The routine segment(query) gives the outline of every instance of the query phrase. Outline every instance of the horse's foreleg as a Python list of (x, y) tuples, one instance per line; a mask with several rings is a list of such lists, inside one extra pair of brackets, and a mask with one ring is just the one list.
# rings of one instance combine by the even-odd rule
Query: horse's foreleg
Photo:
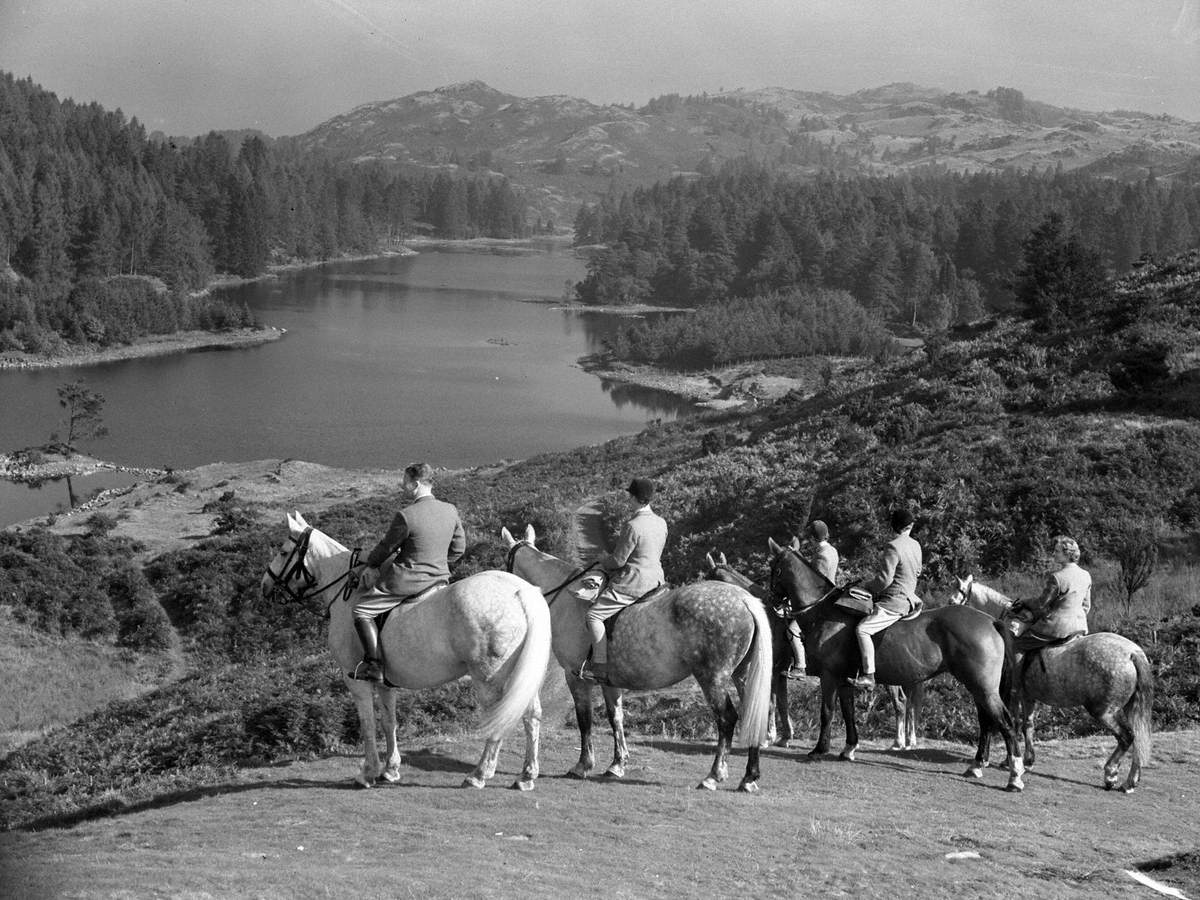
[(527, 791), (533, 789), (535, 781), (539, 774), (539, 743), (542, 711), (540, 696), (536, 695), (525, 712), (522, 719), (526, 741), (524, 765), (519, 779), (513, 783), (512, 788), (518, 790)]
[(788, 748), (794, 737), (794, 726), (790, 716), (788, 690), (788, 679), (784, 673), (775, 673), (772, 678), (772, 685), (770, 723), (771, 732), (768, 736), (768, 741), (775, 746)]
[(400, 780), (401, 755), (398, 748), (397, 733), (398, 726), (396, 713), (397, 693), (396, 689), (379, 686), (376, 690), (383, 716), (386, 744), (386, 760), (381, 776), (386, 782), (394, 784)]
[(580, 755), (576, 765), (568, 771), (566, 777), (584, 779), (594, 767), (595, 763), (592, 741), (592, 683), (581, 679), (568, 669), (566, 673), (567, 685), (573, 699), (580, 738)]
[(624, 777), (626, 764), (629, 756), (623, 724), (623, 703), (620, 689), (606, 686), (601, 689), (604, 697), (607, 717), (611, 728), (613, 740), (613, 761), (603, 775), (609, 777), (619, 778)]
[(718, 736), (716, 752), (710, 772), (696, 788), (711, 791), (728, 778), (728, 753), (731, 748), (737, 721), (737, 712), (731, 699), (725, 692), (722, 684), (710, 682), (700, 684), (714, 715)]
[(905, 692), (902, 686), (888, 685), (886, 691), (892, 705), (895, 719), (895, 737), (891, 751), (901, 751), (906, 749), (905, 729), (908, 704)]
[(1023, 760), (1025, 768), (1031, 768), (1034, 764), (1036, 758), (1034, 737), (1037, 706), (1036, 701), (1026, 698), (1021, 701), (1021, 730), (1024, 742), (1024, 753)]
[(830, 740), (830, 730), (836, 690), (836, 685), (832, 678), (822, 676), (820, 683), (821, 702), (820, 707), (820, 719), (818, 739), (816, 744), (808, 755), (813, 756), (822, 755), (829, 752)]
[(920, 721), (920, 715), (924, 699), (925, 685), (922, 681), (908, 686), (906, 690), (907, 698), (905, 725), (906, 748), (913, 751), (919, 747)]
[(359, 719), (360, 733), (363, 744), (363, 760), (354, 781), (362, 787), (372, 787), (382, 770), (377, 743), (377, 725), (375, 709), (375, 692), (373, 683), (354, 679), (344, 676), (344, 680), (355, 704)]
[(855, 688), (850, 685), (842, 684), (837, 687), (837, 694), (846, 731), (846, 744), (839, 756), (841, 760), (853, 762), (859, 741), (857, 731), (854, 706)]

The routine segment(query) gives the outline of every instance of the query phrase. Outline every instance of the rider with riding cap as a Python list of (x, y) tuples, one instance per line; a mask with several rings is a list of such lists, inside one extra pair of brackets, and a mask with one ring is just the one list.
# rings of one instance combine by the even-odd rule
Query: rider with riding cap
[(580, 670), (580, 677), (602, 683), (608, 682), (607, 643), (605, 636), (605, 621), (636, 600), (665, 583), (661, 559), (667, 537), (667, 523), (651, 509), (650, 502), (655, 492), (655, 484), (647, 478), (634, 478), (626, 489), (634, 511), (624, 524), (617, 543), (612, 552), (600, 560), (600, 567), (611, 575), (608, 585), (589, 608), (586, 618), (592, 645), (589, 659)]
[[(838, 552), (829, 541), (829, 529), (821, 519), (810, 521), (805, 530), (806, 535), (813, 543), (808, 558), (813, 567), (833, 584), (837, 583), (837, 572), (840, 560)], [(806, 656), (799, 622), (793, 618), (788, 621), (788, 633), (794, 660), (787, 673), (788, 678), (800, 678), (806, 675)]]
[(862, 586), (874, 599), (873, 611), (859, 622), (856, 629), (862, 664), (860, 677), (850, 680), (855, 687), (873, 687), (875, 683), (875, 659), (873, 637), (912, 611), (917, 600), (917, 581), (922, 569), (922, 547), (910, 535), (915, 519), (907, 509), (900, 508), (893, 511), (890, 517), (890, 525), (896, 536), (885, 546), (876, 574)]
[(436, 585), (448, 583), (451, 565), (459, 560), (465, 551), (465, 535), (456, 506), (433, 497), (433, 468), (424, 462), (410, 465), (403, 471), (402, 494), (411, 502), (395, 514), (387, 532), (367, 557), (366, 567), (359, 575), (359, 589), (354, 604), (354, 622), (364, 649), (364, 658), (351, 675), (354, 679), (383, 682), (376, 618), (410, 598)]

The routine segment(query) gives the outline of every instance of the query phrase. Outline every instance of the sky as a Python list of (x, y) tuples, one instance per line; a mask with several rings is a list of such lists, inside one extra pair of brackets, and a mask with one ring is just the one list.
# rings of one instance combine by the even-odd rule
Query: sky
[(898, 81), (955, 91), (1016, 87), (1030, 99), (1087, 110), (1132, 109), (1200, 121), (1200, 0), (622, 0), (48, 0), (0, 0), (0, 70), (32, 80), (61, 97), (120, 109), (150, 129), (184, 137), (224, 129), (257, 128), (273, 136), (299, 134), (359, 105), (476, 78), (518, 97), (567, 94), (598, 103), (643, 103), (656, 95), (773, 87), (843, 94)]

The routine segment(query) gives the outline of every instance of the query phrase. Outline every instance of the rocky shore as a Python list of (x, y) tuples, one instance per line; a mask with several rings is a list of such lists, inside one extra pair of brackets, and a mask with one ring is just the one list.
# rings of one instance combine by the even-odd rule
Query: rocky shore
[(84, 366), (130, 359), (192, 351), (245, 348), (270, 343), (283, 337), (287, 330), (271, 326), (248, 328), (217, 332), (201, 331), (188, 331), (171, 334), (148, 336), (131, 344), (104, 348), (78, 348), (63, 354), (45, 356), (17, 351), (0, 352), (0, 369), (24, 369)]

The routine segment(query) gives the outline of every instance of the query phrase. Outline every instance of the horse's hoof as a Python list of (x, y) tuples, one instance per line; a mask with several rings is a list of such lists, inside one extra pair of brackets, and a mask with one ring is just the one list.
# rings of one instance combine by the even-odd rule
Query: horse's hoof
[(1120, 788), (1120, 792), (1124, 794), (1131, 794), (1135, 792), (1137, 786), (1126, 784)]
[(719, 783), (714, 779), (710, 777), (706, 777), (702, 782), (697, 785), (698, 790), (716, 791)]
[(390, 784), (397, 784), (401, 779), (401, 775), (398, 771), (386, 770), (380, 777), (381, 780)]
[(847, 762), (855, 762), (855, 756), (856, 748), (849, 748), (842, 751), (839, 755), (839, 760)]
[(509, 789), (524, 792), (533, 790), (535, 786), (535, 782), (531, 779), (529, 780), (516, 780), (510, 787)]
[(968, 778), (979, 779), (983, 779), (983, 766), (970, 767), (963, 773), (963, 777)]
[(787, 738), (781, 738), (774, 742), (773, 746), (785, 749), (789, 749), (791, 745), (791, 740)]
[(467, 788), (483, 789), (486, 784), (485, 780), (473, 776), (469, 776), (464, 779), (461, 786)]
[(573, 768), (566, 773), (565, 774), (564, 778), (579, 780), (585, 780), (587, 777), (587, 771), (576, 768)]
[(760, 789), (757, 781), (749, 781), (743, 780), (739, 785), (738, 790), (739, 792), (750, 793), (758, 793)]
[(825, 756), (828, 752), (828, 749), (814, 748), (808, 752), (807, 756), (811, 758), (817, 758)]
[(626, 770), (621, 766), (612, 765), (603, 773), (603, 777), (607, 778), (620, 779), (624, 777)]
[(1010, 781), (1006, 787), (1006, 791), (1014, 793), (1021, 792), (1024, 790), (1024, 786), (1023, 782), (1019, 780)]

